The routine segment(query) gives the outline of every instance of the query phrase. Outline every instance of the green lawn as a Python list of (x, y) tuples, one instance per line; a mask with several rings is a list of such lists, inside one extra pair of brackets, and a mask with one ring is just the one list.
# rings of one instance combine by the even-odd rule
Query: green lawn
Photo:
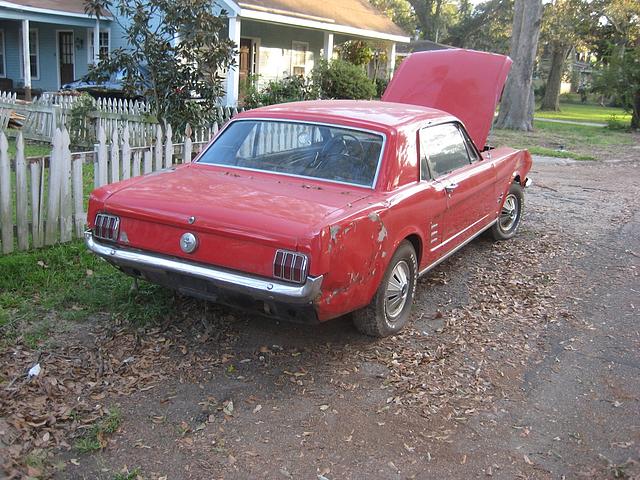
[(132, 279), (89, 252), (81, 241), (31, 251), (0, 256), (0, 347), (21, 337), (26, 344), (33, 347), (45, 339), (51, 331), (60, 331), (59, 326), (66, 321), (80, 321), (97, 314), (105, 314), (112, 318), (141, 323), (157, 321), (175, 312), (174, 297), (170, 291), (142, 281), (137, 292), (131, 293)]
[[(25, 146), (25, 157), (35, 157), (48, 156), (51, 150), (51, 146), (43, 143), (27, 142)], [(16, 145), (15, 138), (8, 138), (9, 144), (9, 158), (15, 158), (16, 152)]]
[(626, 122), (630, 122), (631, 115), (620, 108), (604, 107), (594, 104), (584, 104), (562, 103), (560, 105), (561, 110), (557, 112), (536, 110), (535, 114), (535, 118), (555, 119), (584, 122), (602, 123), (606, 123), (613, 118), (619, 121)]
[(518, 148), (525, 148), (535, 154), (580, 160), (596, 160), (605, 158), (615, 153), (622, 147), (637, 144), (637, 138), (631, 133), (600, 127), (534, 121), (534, 132), (525, 132), (495, 129), (491, 132), (489, 143), (496, 146), (506, 145)]

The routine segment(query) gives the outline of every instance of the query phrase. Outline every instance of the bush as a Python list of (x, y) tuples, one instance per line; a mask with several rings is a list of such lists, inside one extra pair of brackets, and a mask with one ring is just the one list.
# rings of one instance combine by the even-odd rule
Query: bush
[(375, 78), (376, 92), (376, 96), (377, 98), (381, 98), (389, 84), (390, 80), (388, 79)]
[(256, 85), (257, 81), (257, 77), (253, 76), (248, 79), (244, 86), (245, 91), (244, 106), (250, 109), (268, 105), (298, 101), (315, 99), (319, 98), (319, 93), (310, 80), (300, 76), (289, 76), (282, 79), (274, 80), (270, 81), (264, 88), (258, 89)]
[(629, 124), (621, 119), (613, 113), (607, 121), (607, 128), (610, 130), (626, 131), (629, 130)]
[(352, 64), (343, 60), (333, 60), (329, 63), (323, 60), (318, 63), (314, 68), (312, 72), (313, 83), (319, 90), (322, 98), (343, 99), (372, 99), (376, 94), (376, 86), (374, 82), (368, 78), (363, 68)]

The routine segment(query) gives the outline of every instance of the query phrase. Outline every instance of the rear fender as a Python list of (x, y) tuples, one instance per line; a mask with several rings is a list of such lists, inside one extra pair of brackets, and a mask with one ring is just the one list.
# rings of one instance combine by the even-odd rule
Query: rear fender
[(394, 251), (395, 241), (390, 238), (384, 219), (385, 211), (380, 209), (366, 211), (348, 219), (327, 227), (322, 237), (323, 256), (329, 259), (328, 269), (324, 276), (321, 296), (315, 301), (319, 319), (322, 321), (337, 317), (367, 305), (371, 302)]

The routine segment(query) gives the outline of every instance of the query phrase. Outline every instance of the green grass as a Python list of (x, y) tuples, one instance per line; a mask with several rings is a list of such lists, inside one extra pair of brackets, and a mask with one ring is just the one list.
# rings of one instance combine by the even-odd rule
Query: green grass
[(607, 158), (627, 146), (634, 145), (637, 141), (633, 135), (627, 132), (600, 127), (534, 121), (534, 132), (525, 132), (494, 129), (490, 136), (489, 142), (495, 146), (505, 145), (517, 148), (525, 148), (534, 154), (581, 160), (595, 160)]
[(74, 448), (81, 453), (89, 453), (103, 449), (103, 444), (106, 435), (110, 435), (116, 432), (122, 421), (122, 416), (119, 409), (109, 409), (106, 416), (96, 423), (81, 437), (74, 442)]
[[(39, 143), (27, 141), (25, 145), (25, 157), (37, 157), (48, 156), (51, 150), (51, 146), (47, 144), (43, 143)], [(15, 158), (16, 152), (16, 143), (15, 138), (9, 138), (9, 148), (8, 150), (10, 158)]]
[(32, 251), (0, 256), (0, 345), (20, 341), (33, 348), (48, 338), (54, 330), (59, 332), (66, 322), (80, 321), (99, 314), (136, 324), (147, 324), (157, 322), (176, 312), (173, 293), (166, 289), (142, 281), (137, 292), (131, 292), (132, 279), (89, 252), (80, 240), (69, 243)]
[(537, 118), (554, 119), (584, 122), (601, 123), (605, 124), (614, 117), (618, 120), (629, 123), (631, 115), (620, 108), (607, 107), (603, 107), (599, 105), (591, 104), (583, 104), (561, 103), (559, 112), (536, 110), (534, 117)]
[(124, 472), (117, 473), (113, 476), (113, 480), (135, 480), (140, 477), (141, 473), (141, 472), (140, 468), (134, 468), (133, 470), (129, 471), (128, 469)]
[[(581, 154), (570, 151), (562, 150), (557, 150), (549, 148), (532, 145), (527, 148), (531, 154), (545, 156), (550, 157), (563, 158), (567, 158), (577, 160), (595, 160), (595, 157), (588, 155)], [(525, 148), (523, 147), (516, 147), (519, 148)]]

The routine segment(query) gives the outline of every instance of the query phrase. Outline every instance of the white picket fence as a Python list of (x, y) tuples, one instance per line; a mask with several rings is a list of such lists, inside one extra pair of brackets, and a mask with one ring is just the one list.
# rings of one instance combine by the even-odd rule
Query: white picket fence
[[(94, 109), (69, 133), (74, 142), (88, 146), (95, 143), (100, 128), (104, 129), (107, 138), (111, 138), (114, 131), (122, 131), (126, 127), (130, 134), (130, 144), (134, 146), (145, 146), (155, 139), (158, 122), (152, 113), (150, 105), (144, 102), (123, 99), (107, 98), (93, 99)], [(69, 129), (72, 109), (81, 97), (78, 95), (66, 94), (58, 92), (46, 92), (30, 103), (17, 100), (15, 94), (0, 91), (0, 129), (5, 130), (12, 112), (17, 112), (25, 117), (22, 133), (26, 139), (45, 141), (50, 141), (56, 129), (64, 126)], [(218, 106), (215, 110), (215, 122), (223, 124), (239, 111), (235, 108)]]
[(16, 249), (23, 250), (70, 241), (76, 237), (81, 238), (86, 223), (85, 202), (85, 192), (93, 188), (170, 167), (174, 164), (191, 162), (194, 156), (201, 151), (218, 130), (218, 124), (214, 124), (210, 130), (202, 130), (195, 140), (189, 125), (178, 143), (174, 143), (172, 127), (168, 124), (164, 131), (156, 124), (154, 142), (142, 147), (131, 145), (129, 129), (124, 127), (121, 134), (115, 128), (109, 140), (103, 127), (99, 127), (97, 143), (93, 151), (71, 152), (69, 132), (65, 129), (56, 129), (53, 136), (51, 154), (47, 157), (25, 158), (24, 137), (20, 131), (16, 138), (16, 151), (15, 160), (9, 159), (8, 138), (4, 132), (0, 132), (0, 237), (2, 254), (10, 253)]

